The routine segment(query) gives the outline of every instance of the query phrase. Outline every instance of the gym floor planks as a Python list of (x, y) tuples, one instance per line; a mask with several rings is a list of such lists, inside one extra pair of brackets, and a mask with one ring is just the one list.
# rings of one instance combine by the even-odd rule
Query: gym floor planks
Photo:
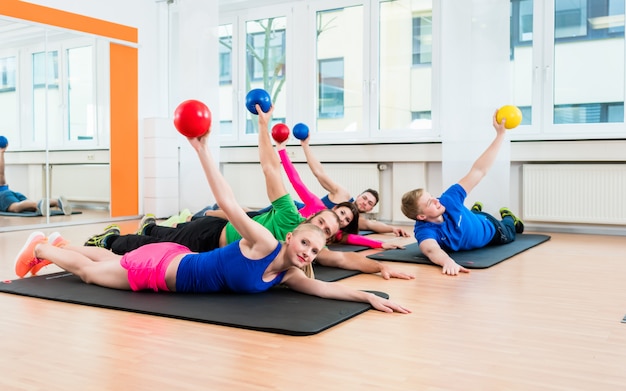
[[(550, 233), (551, 240), (495, 266), (454, 277), (441, 275), (439, 267), (389, 262), (391, 268), (416, 275), (415, 280), (385, 280), (375, 275), (356, 275), (340, 282), (353, 288), (379, 290), (413, 310), (410, 315), (386, 314), (371, 310), (314, 336), (295, 337), (37, 299), (0, 293), (0, 326), (2, 341), (0, 388), (6, 390), (145, 390), (160, 389), (193, 390), (267, 390), (272, 389), (379, 390), (623, 390), (626, 386), (626, 324), (620, 322), (626, 314), (626, 237)], [(0, 233), (0, 279), (14, 279), (13, 260), (30, 231)], [(81, 243), (108, 224), (60, 227), (62, 234), (75, 243)], [(135, 231), (138, 221), (120, 222), (125, 233)], [(375, 236), (386, 240), (413, 241), (385, 235)], [(48, 266), (45, 273), (58, 272), (56, 266)]]

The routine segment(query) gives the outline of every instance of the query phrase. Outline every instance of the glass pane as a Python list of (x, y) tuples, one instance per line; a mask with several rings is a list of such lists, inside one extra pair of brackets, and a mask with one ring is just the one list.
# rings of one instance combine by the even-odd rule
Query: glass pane
[(68, 95), (68, 106), (69, 141), (86, 140), (90, 140), (94, 139), (96, 132), (96, 110), (94, 98), (94, 83), (95, 77), (93, 73), (93, 46), (86, 46), (69, 49), (67, 51)]
[(554, 124), (623, 122), (624, 86), (624, 0), (594, 1), (556, 0), (555, 5), (554, 78)]
[[(246, 84), (245, 89), (246, 93), (252, 89), (259, 88), (265, 89), (270, 95), (274, 109), (273, 118), (284, 118), (286, 114), (286, 23), (286, 17), (275, 17), (246, 22)], [(246, 126), (246, 133), (257, 133), (257, 120), (251, 121), (254, 126)], [(247, 118), (251, 118), (249, 112)]]
[(533, 0), (511, 0), (510, 19), (510, 40), (511, 44), (510, 49), (510, 69), (513, 85), (512, 93), (513, 95), (513, 104), (517, 105), (522, 111), (523, 115), (521, 125), (529, 125), (532, 123), (533, 73), (533, 8), (534, 4)]
[(6, 137), (16, 148), (20, 145), (18, 133), (19, 126), (18, 117), (18, 101), (16, 79), (16, 56), (9, 56), (7, 57), (0, 57), (0, 118), (3, 118), (0, 122), (0, 135)]
[(232, 124), (234, 115), (232, 106), (233, 100), (233, 86), (232, 82), (233, 78), (232, 49), (232, 34), (233, 24), (219, 25), (219, 77), (220, 85), (219, 89), (220, 109), (220, 134), (232, 134), (233, 130)]
[(353, 131), (363, 128), (363, 113), (364, 95), (363, 86), (364, 74), (363, 57), (364, 53), (363, 20), (364, 16), (363, 6), (355, 6), (317, 12), (317, 46), (316, 50), (317, 74), (317, 122), (316, 127), (318, 132), (339, 131)]
[[(62, 124), (62, 116), (58, 108), (62, 107), (61, 96), (59, 89), (59, 76), (58, 51), (50, 51), (48, 52), (40, 52), (32, 54), (33, 74), (32, 81), (33, 79), (33, 125), (31, 142), (37, 140), (41, 142), (46, 139), (46, 130), (51, 137), (61, 134)], [(53, 139), (49, 142), (54, 143), (60, 141)]]
[(380, 3), (380, 27), (379, 124), (380, 129), (431, 129), (432, 91), (432, 0), (415, 1), (400, 0), (398, 1), (384, 1)]

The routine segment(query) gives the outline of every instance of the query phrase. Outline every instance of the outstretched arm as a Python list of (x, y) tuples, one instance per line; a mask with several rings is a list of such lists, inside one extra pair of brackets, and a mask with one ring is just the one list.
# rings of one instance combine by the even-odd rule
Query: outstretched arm
[(209, 184), (217, 203), (227, 216), (233, 226), (245, 241), (244, 245), (249, 245), (251, 252), (245, 255), (249, 257), (261, 257), (266, 255), (272, 251), (277, 246), (277, 241), (268, 230), (254, 220), (250, 219), (238, 203), (230, 186), (221, 173), (213, 157), (207, 144), (208, 132), (203, 136), (188, 139), (198, 156)]
[(359, 230), (370, 230), (379, 233), (392, 233), (397, 236), (406, 237), (410, 237), (409, 233), (407, 233), (404, 229), (386, 224), (379, 221), (370, 220), (362, 217), (359, 218)]
[(347, 190), (335, 182), (325, 171), (321, 163), (314, 155), (309, 144), (310, 136), (303, 140), (302, 139), (301, 144), (309, 167), (321, 186), (329, 192), (329, 199), (336, 203), (347, 201), (351, 200), (351, 196)]
[(503, 142), (506, 132), (506, 128), (504, 127), (505, 119), (503, 119), (501, 123), (498, 123), (496, 119), (497, 110), (493, 116), (493, 126), (496, 131), (496, 137), (484, 152), (479, 157), (474, 163), (468, 174), (459, 181), (459, 184), (463, 187), (467, 194), (469, 194), (488, 172), (495, 160)]
[(306, 277), (300, 269), (292, 268), (287, 273), (283, 281), (288, 286), (292, 289), (303, 293), (329, 299), (343, 300), (368, 303), (378, 310), (384, 312), (392, 313), (397, 312), (406, 314), (411, 312), (410, 310), (389, 300), (365, 291), (355, 290), (334, 282), (326, 282)]
[(432, 262), (442, 267), (442, 273), (449, 275), (456, 275), (460, 272), (470, 273), (470, 271), (455, 262), (439, 245), (434, 239), (428, 239), (423, 241), (418, 245), (423, 254)]
[(288, 193), (283, 182), (281, 171), (281, 164), (270, 139), (269, 128), (269, 124), (274, 107), (272, 106), (268, 112), (266, 113), (261, 110), (259, 105), (256, 106), (258, 114), (259, 132), (259, 157), (266, 183), (267, 194), (271, 203)]
[(384, 279), (394, 278), (407, 279), (414, 279), (413, 275), (408, 274), (401, 272), (397, 272), (380, 262), (375, 261), (356, 252), (345, 252), (333, 251), (325, 248), (317, 255), (316, 262), (322, 265), (340, 268), (348, 270), (357, 270), (367, 274), (380, 273)]

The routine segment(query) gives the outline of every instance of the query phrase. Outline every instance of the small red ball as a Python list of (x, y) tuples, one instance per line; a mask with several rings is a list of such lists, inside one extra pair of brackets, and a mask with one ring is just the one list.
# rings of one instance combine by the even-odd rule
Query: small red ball
[(278, 123), (272, 127), (272, 131), (271, 131), (273, 139), (279, 143), (284, 141), (288, 139), (290, 132), (289, 128), (285, 124), (281, 123)]
[(187, 137), (198, 137), (207, 133), (210, 129), (212, 117), (209, 108), (203, 103), (197, 100), (186, 100), (178, 105), (174, 113), (174, 124), (177, 130), (183, 135)]

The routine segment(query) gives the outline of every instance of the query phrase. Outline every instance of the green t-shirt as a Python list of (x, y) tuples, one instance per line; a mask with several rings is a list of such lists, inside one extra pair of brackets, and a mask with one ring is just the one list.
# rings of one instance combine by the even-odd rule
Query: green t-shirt
[[(268, 212), (254, 217), (253, 219), (268, 229), (277, 240), (284, 241), (287, 233), (291, 232), (301, 223), (305, 220), (298, 211), (290, 194), (286, 194), (272, 202), (273, 209)], [(236, 231), (233, 225), (229, 222), (226, 226), (226, 240), (228, 244), (241, 239), (241, 235)]]

